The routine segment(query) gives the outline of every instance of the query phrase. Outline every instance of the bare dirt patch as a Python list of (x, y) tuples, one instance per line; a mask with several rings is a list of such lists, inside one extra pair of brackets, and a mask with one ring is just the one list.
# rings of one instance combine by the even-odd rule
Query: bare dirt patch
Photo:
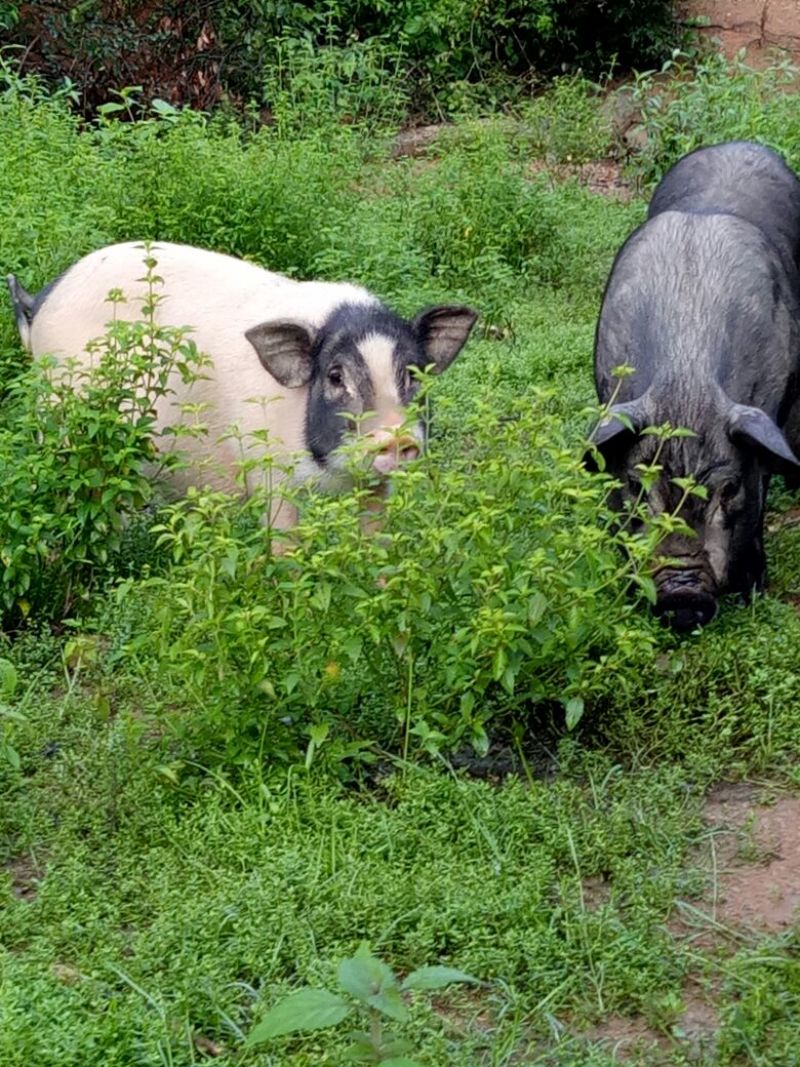
[[(800, 797), (788, 793), (767, 799), (762, 789), (750, 783), (725, 783), (713, 789), (706, 798), (702, 814), (708, 830), (693, 860), (705, 875), (706, 887), (700, 899), (681, 902), (677, 915), (668, 925), (673, 935), (691, 943), (692, 949), (718, 956), (768, 935), (778, 934), (800, 922)], [(616, 1061), (668, 1067), (677, 1052), (692, 1061), (713, 1056), (719, 1022), (713, 987), (689, 980), (681, 991), (682, 1013), (664, 1032), (652, 1028), (643, 1016), (610, 1015), (584, 1034), (589, 1041), (602, 1045)]]
[(648, 1056), (648, 1062), (652, 1062), (653, 1055), (668, 1050), (671, 1044), (668, 1037), (653, 1030), (642, 1016), (628, 1017), (612, 1013), (593, 1027), (585, 1036), (593, 1043), (600, 1044), (613, 1058), (622, 1062), (637, 1060), (644, 1056)]
[(778, 933), (792, 926), (800, 917), (800, 797), (788, 794), (778, 796), (773, 803), (759, 802), (757, 789), (747, 783), (719, 786), (708, 795), (703, 815), (710, 829), (704, 864), (710, 875), (709, 894), (706, 903), (712, 922), (759, 933)]
[(592, 191), (614, 199), (629, 201), (634, 194), (633, 184), (622, 177), (621, 164), (616, 160), (607, 158), (584, 163), (549, 163), (542, 160), (532, 160), (527, 168), (534, 174), (546, 173), (559, 182), (574, 180)]
[[(632, 183), (622, 177), (620, 161), (611, 157), (582, 163), (568, 162), (551, 162), (541, 159), (532, 159), (527, 167), (532, 175), (545, 173), (558, 182), (574, 180), (592, 191), (614, 199), (629, 200), (634, 192)], [(395, 136), (390, 151), (390, 159), (411, 158), (431, 163), (431, 151), (441, 139), (451, 133), (454, 128), (451, 124), (444, 123), (418, 127), (402, 131)], [(624, 118), (617, 118), (616, 114), (610, 114), (610, 120), (622, 138), (622, 125), (634, 122), (626, 112)], [(513, 130), (514, 124), (509, 121), (509, 129)]]
[(600, 876), (583, 878), (581, 887), (582, 903), (583, 907), (590, 911), (595, 911), (606, 905), (611, 897), (611, 883), (606, 879)]
[(588, 1040), (603, 1047), (614, 1060), (625, 1063), (649, 1064), (653, 1067), (667, 1067), (675, 1062), (676, 1053), (681, 1057), (680, 1062), (691, 1062), (713, 1055), (719, 1023), (716, 1008), (706, 992), (694, 983), (688, 982), (681, 991), (683, 1008), (680, 1014), (667, 1030), (659, 1032), (651, 1026), (643, 1016), (625, 1016), (612, 1013), (583, 1035)]
[(29, 902), (35, 899), (38, 889), (38, 883), (43, 873), (38, 865), (30, 856), (22, 855), (12, 859), (5, 864), (5, 869), (11, 878), (11, 889), (14, 896), (18, 899)]

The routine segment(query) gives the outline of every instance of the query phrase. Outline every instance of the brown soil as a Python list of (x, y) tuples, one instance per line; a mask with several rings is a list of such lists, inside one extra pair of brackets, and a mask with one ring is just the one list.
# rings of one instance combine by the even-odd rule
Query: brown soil
[[(733, 951), (743, 943), (752, 943), (764, 935), (780, 933), (800, 921), (800, 797), (783, 793), (770, 802), (750, 783), (721, 784), (707, 795), (703, 814), (708, 830), (694, 860), (707, 877), (706, 891), (699, 900), (683, 902), (669, 927), (674, 936), (690, 942), (694, 949), (712, 956)], [(654, 1030), (642, 1016), (610, 1015), (585, 1034), (587, 1039), (601, 1044), (620, 1062), (659, 1065), (672, 1064), (677, 1050), (690, 1061), (713, 1055), (718, 1019), (713, 993), (690, 979), (681, 992), (683, 1011), (665, 1034)]]
[(627, 201), (633, 196), (632, 184), (621, 177), (621, 164), (613, 159), (602, 159), (581, 164), (569, 163), (548, 163), (542, 160), (531, 160), (528, 169), (533, 173), (547, 173), (559, 182), (572, 179), (594, 192), (616, 199)]
[(721, 46), (726, 55), (731, 58), (744, 48), (748, 64), (756, 66), (766, 65), (778, 58), (787, 58), (797, 62), (800, 58), (800, 4), (795, 0), (685, 0), (681, 5), (682, 16), (693, 20), (699, 16), (710, 23), (699, 31), (702, 35)]
[(767, 804), (759, 800), (756, 788), (746, 783), (720, 785), (708, 795), (704, 814), (709, 830), (701, 862), (709, 877), (709, 887), (705, 899), (698, 908), (698, 914), (706, 915), (713, 929), (729, 928), (737, 935), (778, 933), (792, 926), (800, 916), (800, 797), (784, 794)]
[(713, 1055), (719, 1023), (717, 1011), (707, 992), (689, 980), (681, 991), (682, 1011), (666, 1032), (658, 1032), (641, 1016), (627, 1016), (611, 1014), (583, 1035), (593, 1043), (600, 1044), (616, 1061), (664, 1067), (674, 1063), (676, 1053), (689, 1062)]
[[(627, 200), (633, 195), (632, 184), (622, 179), (620, 164), (617, 160), (608, 158), (579, 164), (573, 163), (548, 163), (543, 160), (530, 160), (529, 169), (533, 174), (546, 173), (558, 181), (573, 179), (593, 191), (616, 199)], [(419, 127), (401, 131), (395, 136), (390, 151), (390, 158), (397, 159), (407, 157), (416, 158), (425, 157), (430, 149), (444, 136), (453, 129), (452, 125), (444, 123)], [(624, 124), (632, 121), (625, 111), (624, 117), (618, 119), (616, 115), (611, 116), (620, 137), (622, 137)]]
[(12, 894), (17, 898), (29, 902), (33, 900), (37, 893), (37, 887), (42, 871), (33, 859), (29, 856), (21, 855), (11, 860), (5, 864), (5, 870), (10, 874)]

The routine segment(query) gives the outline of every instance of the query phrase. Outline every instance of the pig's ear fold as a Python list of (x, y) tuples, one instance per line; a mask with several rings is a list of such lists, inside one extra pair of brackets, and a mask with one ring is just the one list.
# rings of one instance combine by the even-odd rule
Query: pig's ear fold
[(312, 376), (313, 368), (312, 351), (314, 336), (310, 328), (304, 323), (292, 320), (281, 320), (261, 323), (245, 331), (245, 336), (254, 348), (263, 367), (284, 387), (297, 388), (308, 384)]
[(478, 316), (474, 310), (465, 306), (440, 306), (427, 309), (416, 316), (410, 323), (423, 350), (427, 364), (433, 364), (434, 373), (441, 373), (448, 368), (463, 347)]
[(591, 471), (597, 471), (602, 467), (597, 457), (602, 457), (603, 468), (611, 458), (630, 446), (644, 425), (638, 401), (626, 403), (612, 406), (605, 417), (594, 429), (590, 435), (588, 445), (584, 454), (584, 466)]
[(744, 405), (734, 404), (728, 417), (727, 428), (729, 437), (739, 448), (755, 450), (764, 466), (774, 472), (790, 471), (796, 474), (800, 466), (800, 462), (790, 447), (784, 435), (772, 418), (759, 408)]

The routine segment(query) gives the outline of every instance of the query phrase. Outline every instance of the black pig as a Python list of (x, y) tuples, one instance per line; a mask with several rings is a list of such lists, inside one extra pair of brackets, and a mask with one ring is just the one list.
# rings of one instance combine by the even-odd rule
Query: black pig
[[(771, 472), (800, 468), (794, 449), (798, 444), (798, 373), (800, 365), (800, 181), (775, 152), (750, 142), (731, 142), (697, 150), (681, 159), (664, 177), (653, 195), (647, 221), (630, 236), (615, 259), (604, 295), (595, 341), (595, 381), (600, 402), (608, 403), (619, 383), (619, 391), (608, 418), (595, 430), (594, 441), (609, 469), (622, 483), (617, 502), (621, 508), (641, 491), (637, 465), (652, 463), (660, 441), (640, 431), (666, 422), (692, 430), (696, 436), (667, 439), (658, 458), (664, 472), (646, 498), (653, 515), (676, 508), (682, 492), (671, 479), (693, 475), (707, 490), (707, 500), (689, 497), (680, 512), (694, 536), (672, 534), (663, 541), (653, 574), (657, 592), (655, 611), (678, 630), (690, 629), (711, 621), (720, 595), (729, 591), (747, 596), (764, 586), (766, 571), (762, 532), (766, 494)], [(618, 383), (611, 370), (624, 363), (635, 371)], [(614, 416), (627, 415), (628, 426)]]

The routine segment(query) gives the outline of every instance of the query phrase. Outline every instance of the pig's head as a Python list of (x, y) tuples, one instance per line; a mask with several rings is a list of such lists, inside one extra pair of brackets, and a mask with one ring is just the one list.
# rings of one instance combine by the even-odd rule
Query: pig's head
[[(707, 498), (687, 497), (678, 513), (693, 534), (671, 533), (662, 542), (652, 572), (657, 594), (654, 611), (676, 630), (688, 630), (707, 624), (715, 614), (719, 595), (733, 592), (747, 597), (763, 587), (766, 572), (762, 533), (766, 494), (770, 473), (800, 466), (778, 425), (764, 410), (727, 401), (717, 410), (715, 419), (705, 418), (692, 428), (697, 436), (672, 438), (662, 442), (658, 462), (664, 473), (646, 496), (647, 507), (652, 516), (677, 510), (684, 493), (671, 479), (692, 475), (707, 490)], [(667, 421), (644, 397), (612, 407), (608, 418), (598, 427), (593, 437), (609, 471), (621, 484), (612, 503), (624, 511), (643, 493), (637, 465), (654, 463), (660, 442), (657, 437), (640, 433), (645, 427)], [(692, 421), (670, 418), (674, 426)], [(630, 425), (614, 417), (620, 413)]]
[(426, 427), (420, 419), (409, 423), (408, 407), (420, 388), (415, 372), (428, 368), (438, 374), (446, 370), (461, 350), (478, 315), (469, 307), (445, 306), (429, 308), (407, 322), (381, 304), (340, 304), (317, 331), (300, 321), (267, 321), (245, 332), (265, 369), (285, 388), (308, 388), (305, 415), (305, 443), (321, 475), (330, 482), (342, 475), (348, 462), (339, 449), (346, 435), (356, 432), (374, 473), (383, 479), (400, 465), (419, 456), (425, 444)]

